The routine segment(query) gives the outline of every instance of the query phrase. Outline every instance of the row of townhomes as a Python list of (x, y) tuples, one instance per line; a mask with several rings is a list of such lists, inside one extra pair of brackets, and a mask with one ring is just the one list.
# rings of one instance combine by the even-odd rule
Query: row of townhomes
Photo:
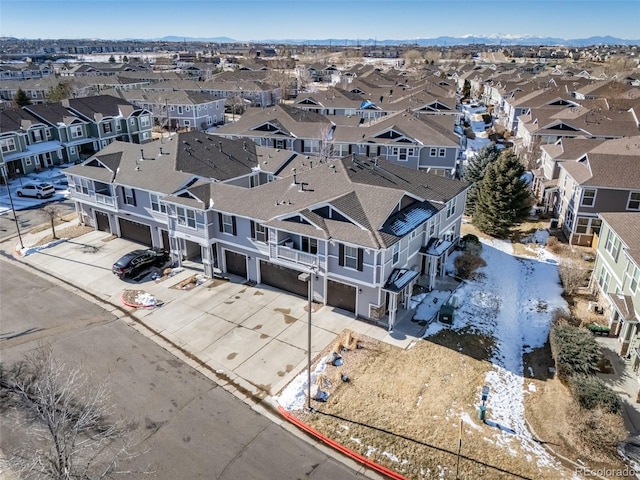
[(0, 111), (0, 163), (4, 165), (9, 176), (26, 174), (57, 165), (80, 162), (115, 140), (139, 143), (150, 141), (152, 137), (152, 119), (149, 111), (112, 96), (103, 95), (93, 97), (77, 98), (55, 103), (29, 105), (19, 109), (8, 109)]
[(79, 165), (65, 169), (73, 199), (82, 222), (101, 230), (151, 246), (169, 248), (175, 263), (189, 260), (201, 263), (204, 273), (210, 277), (220, 272), (306, 296), (308, 286), (298, 278), (301, 273), (312, 273), (314, 301), (351, 312), (355, 317), (382, 323), (392, 329), (397, 315), (408, 309), (413, 287), (417, 282), (431, 288), (439, 275), (443, 275), (447, 256), (458, 243), (467, 187), (466, 183), (422, 170), (409, 169), (380, 157), (373, 158), (355, 153), (321, 162), (289, 149), (258, 145), (249, 139), (231, 139), (193, 131), (139, 145), (115, 141)]

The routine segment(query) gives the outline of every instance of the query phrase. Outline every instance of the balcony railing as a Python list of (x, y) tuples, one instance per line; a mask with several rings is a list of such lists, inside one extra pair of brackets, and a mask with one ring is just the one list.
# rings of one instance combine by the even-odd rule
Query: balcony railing
[(96, 203), (109, 206), (111, 207), (115, 207), (115, 197), (108, 196), (97, 193), (95, 194), (96, 202)]
[(318, 259), (317, 255), (304, 252), (289, 247), (283, 246), (277, 246), (277, 258), (287, 260), (292, 262), (310, 266), (318, 263)]

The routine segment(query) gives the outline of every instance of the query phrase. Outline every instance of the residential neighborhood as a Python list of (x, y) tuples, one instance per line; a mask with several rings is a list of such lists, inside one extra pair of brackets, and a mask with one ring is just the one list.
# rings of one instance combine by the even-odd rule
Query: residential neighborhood
[[(149, 458), (122, 448), (122, 461), (109, 463), (114, 440), (104, 437), (106, 450), (74, 450), (73, 461), (122, 466), (136, 476), (151, 471), (158, 478), (206, 478), (236, 478), (381, 478), (591, 478), (640, 478), (640, 98), (640, 46), (633, 44), (570, 46), (483, 44), (424, 46), (416, 43), (347, 45), (283, 42), (58, 40), (49, 42), (2, 37), (0, 41), (0, 242), (2, 254), (0, 333), (3, 411), (10, 412), (0, 424), (0, 471), (16, 479), (37, 468), (17, 447), (42, 441), (21, 426), (25, 392), (40, 385), (20, 372), (53, 369), (58, 351), (82, 353), (88, 364), (76, 372), (111, 379), (116, 404), (132, 419), (117, 441), (133, 436)], [(105, 417), (76, 434), (93, 442), (108, 429)], [(202, 400), (214, 389), (221, 411)], [(257, 424), (270, 434), (252, 442)], [(260, 465), (245, 460), (253, 447)], [(268, 453), (270, 444), (279, 444), (273, 460)], [(226, 430), (214, 433), (227, 414)]]

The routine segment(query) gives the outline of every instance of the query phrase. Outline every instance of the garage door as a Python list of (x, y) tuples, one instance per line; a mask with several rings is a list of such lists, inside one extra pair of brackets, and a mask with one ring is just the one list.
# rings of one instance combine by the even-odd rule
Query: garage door
[(96, 226), (99, 231), (101, 231), (110, 232), (110, 228), (108, 215), (105, 213), (96, 211), (95, 213), (96, 217)]
[(327, 289), (327, 304), (345, 310), (355, 313), (356, 307), (356, 288), (339, 282), (328, 280)]
[(302, 272), (288, 268), (266, 262), (261, 260), (260, 263), (260, 277), (263, 284), (269, 285), (295, 294), (307, 298), (308, 294), (308, 288), (307, 283), (299, 280), (298, 277)]
[(226, 272), (232, 274), (247, 278), (247, 264), (245, 255), (227, 250), (225, 252)]
[(148, 246), (152, 245), (151, 227), (147, 225), (143, 224), (120, 218), (119, 220), (120, 230), (120, 234), (122, 238), (128, 239)]

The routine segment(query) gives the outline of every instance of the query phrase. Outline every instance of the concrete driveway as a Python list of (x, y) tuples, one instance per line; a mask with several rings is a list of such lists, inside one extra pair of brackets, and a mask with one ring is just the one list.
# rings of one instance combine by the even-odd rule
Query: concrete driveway
[[(134, 315), (140, 321), (132, 325), (147, 336), (182, 354), (194, 367), (215, 372), (220, 382), (244, 391), (245, 395), (262, 397), (275, 395), (307, 367), (307, 300), (265, 285), (249, 286), (239, 279), (228, 281), (212, 279), (190, 290), (174, 288), (179, 282), (199, 272), (188, 268), (174, 276), (159, 282), (149, 279), (138, 282), (120, 280), (111, 273), (111, 266), (119, 257), (141, 245), (99, 231), (95, 231), (24, 257), (24, 261), (112, 305), (114, 314), (132, 309), (123, 305), (120, 298), (124, 289), (141, 289), (153, 295), (164, 304), (153, 309), (137, 309)], [(335, 340), (338, 334), (347, 329), (405, 348), (416, 338), (405, 335), (391, 335), (383, 328), (355, 320), (351, 314), (325, 305), (312, 314), (312, 354), (313, 358)]]

